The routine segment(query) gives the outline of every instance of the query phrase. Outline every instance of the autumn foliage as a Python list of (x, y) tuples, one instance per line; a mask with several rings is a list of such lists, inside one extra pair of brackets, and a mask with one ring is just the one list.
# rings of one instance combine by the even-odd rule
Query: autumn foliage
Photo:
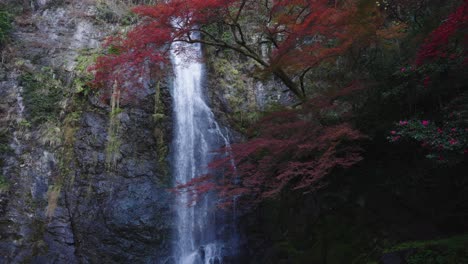
[(177, 192), (188, 192), (195, 199), (209, 191), (216, 191), (220, 197), (220, 206), (229, 206), (233, 202), (249, 206), (253, 206), (265, 199), (278, 197), (283, 190), (299, 190), (307, 193), (326, 184), (324, 177), (334, 170), (341, 168), (348, 168), (362, 159), (361, 155), (362, 149), (356, 144), (365, 137), (346, 122), (339, 122), (331, 124), (323, 124), (314, 113), (318, 114), (315, 104), (307, 103), (300, 109), (293, 109), (280, 111), (269, 114), (259, 121), (250, 131), (251, 139), (243, 143), (238, 143), (221, 150), (221, 154), (227, 151), (232, 154), (214, 161), (209, 165), (214, 172), (222, 172), (224, 177), (216, 177), (215, 174), (202, 176), (186, 184), (177, 186)]
[[(348, 168), (362, 159), (358, 142), (365, 137), (345, 119), (347, 112), (331, 108), (345, 105), (334, 99), (367, 86), (359, 81), (345, 88), (338, 82), (315, 89), (310, 84), (317, 81), (311, 73), (318, 67), (323, 67), (326, 73), (333, 72), (347, 81), (365, 79), (368, 86), (381, 86), (388, 90), (372, 97), (379, 103), (394, 95), (409, 93), (410, 89), (400, 89), (403, 85), (395, 85), (395, 75), (405, 81), (413, 74), (424, 76), (424, 87), (428, 87), (431, 80), (428, 73), (441, 72), (442, 67), (421, 67), (427, 64), (437, 64), (440, 59), (453, 60), (466, 57), (467, 38), (466, 33), (468, 0), (464, 1), (451, 15), (429, 34), (421, 46), (405, 55), (401, 52), (404, 48), (401, 43), (421, 43), (410, 39), (410, 29), (420, 28), (418, 19), (424, 16), (431, 4), (424, 0), (402, 0), (386, 1), (354, 0), (333, 1), (325, 0), (276, 0), (272, 1), (242, 0), (171, 0), (158, 3), (154, 5), (136, 7), (133, 11), (140, 16), (140, 22), (126, 34), (110, 38), (105, 42), (106, 55), (99, 58), (92, 70), (96, 73), (93, 86), (101, 88), (105, 97), (111, 94), (110, 88), (120, 87), (119, 94), (127, 98), (140, 86), (144, 85), (142, 76), (151, 72), (160, 72), (170, 60), (170, 48), (176, 48), (175, 52), (184, 54), (183, 45), (173, 46), (175, 42), (199, 43), (215, 47), (221, 51), (232, 51), (255, 62), (257, 72), (274, 75), (302, 104), (298, 109), (288, 109), (267, 115), (252, 127), (247, 142), (232, 145), (221, 151), (221, 158), (210, 164), (213, 174), (201, 176), (188, 183), (177, 187), (176, 191), (190, 193), (194, 199), (208, 192), (215, 191), (221, 196), (222, 205), (228, 205), (234, 201), (255, 204), (265, 199), (276, 197), (285, 190), (299, 190), (307, 192), (323, 185), (325, 176), (340, 168)], [(332, 122), (324, 120), (323, 114), (334, 112), (339, 119)], [(388, 52), (397, 55), (394, 61), (386, 65), (388, 57), (383, 56)], [(418, 67), (401, 67), (415, 62)], [(389, 77), (385, 71), (392, 72), (398, 72)], [(376, 61), (380, 61), (379, 67), (372, 67)], [(353, 106), (357, 108), (365, 103), (359, 102)], [(393, 69), (380, 69), (382, 65)], [(326, 82), (325, 77), (318, 81)]]
[(376, 7), (366, 1), (345, 0), (332, 3), (327, 0), (298, 0), (276, 1), (238, 0), (171, 0), (152, 5), (136, 7), (133, 11), (140, 16), (141, 22), (126, 35), (111, 38), (105, 43), (109, 50), (107, 55), (99, 58), (94, 68), (96, 75), (94, 83), (96, 87), (109, 87), (108, 83), (118, 82), (122, 84), (140, 75), (145, 63), (158, 64), (168, 62), (170, 43), (182, 41), (192, 43), (196, 42), (236, 52), (255, 61), (263, 71), (275, 75), (298, 99), (305, 99), (307, 95), (305, 77), (310, 70), (321, 63), (346, 53), (356, 41), (361, 41), (363, 35), (369, 34), (369, 28), (375, 30), (382, 22), (376, 15)]
[(109, 37), (102, 45), (107, 51), (105, 55), (98, 57), (96, 63), (88, 69), (94, 73), (95, 77), (92, 83), (93, 87), (98, 88), (101, 92), (101, 97), (106, 100), (109, 100), (114, 88), (119, 87), (121, 94), (122, 100), (132, 100), (136, 89), (143, 87), (143, 77), (150, 71), (160, 71), (160, 64), (164, 64), (168, 61), (167, 52), (160, 48), (163, 45), (167, 44), (170, 37), (170, 31), (142, 24), (135, 28), (125, 36), (119, 35), (113, 37)]
[(468, 1), (465, 0), (444, 22), (429, 35), (423, 44), (419, 49), (416, 60), (416, 65), (421, 65), (429, 62), (433, 62), (439, 59), (455, 59), (459, 57), (465, 57), (464, 65), (468, 62), (466, 60), (467, 52), (466, 48), (468, 44)]
[[(94, 86), (104, 88), (119, 87), (119, 93), (127, 99), (141, 84), (141, 77), (151, 67), (153, 71), (161, 68), (153, 66), (164, 65), (169, 61), (171, 44), (175, 42), (199, 43), (235, 52), (255, 61), (260, 71), (271, 74), (281, 81), (303, 104), (299, 109), (276, 112), (259, 121), (251, 130), (250, 139), (244, 143), (235, 144), (227, 149), (231, 154), (210, 164), (214, 172), (222, 170), (223, 178), (207, 175), (195, 179), (191, 182), (177, 187), (178, 191), (191, 193), (194, 198), (214, 190), (222, 197), (223, 204), (227, 205), (237, 197), (246, 202), (256, 202), (279, 195), (285, 189), (309, 191), (323, 184), (322, 179), (334, 169), (349, 167), (361, 159), (361, 150), (355, 142), (364, 137), (347, 122), (323, 122), (320, 116), (332, 106), (332, 96), (319, 96), (313, 91), (308, 90), (307, 76), (311, 70), (325, 62), (331, 62), (344, 55), (354, 46), (367, 46), (383, 34), (387, 38), (393, 34), (393, 30), (381, 31), (383, 20), (375, 3), (368, 0), (359, 1), (297, 0), (269, 1), (245, 0), (171, 0), (152, 5), (136, 7), (133, 11), (140, 16), (141, 21), (125, 35), (109, 38), (106, 42), (107, 54), (99, 58), (92, 70), (96, 72)], [(345, 89), (334, 89), (334, 97), (356, 89), (357, 85), (352, 85)], [(174, 52), (183, 53), (181, 46), (171, 46), (180, 48)], [(104, 97), (110, 96), (111, 92), (104, 90)]]

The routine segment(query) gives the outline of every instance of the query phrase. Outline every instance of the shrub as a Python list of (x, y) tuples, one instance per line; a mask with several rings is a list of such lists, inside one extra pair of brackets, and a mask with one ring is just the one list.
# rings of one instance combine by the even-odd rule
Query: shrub
[(45, 122), (57, 118), (60, 112), (60, 106), (59, 104), (62, 98), (63, 93), (60, 85), (60, 81), (53, 78), (53, 74), (46, 71), (43, 73), (32, 74), (28, 73), (21, 76), (22, 85), (24, 86), (24, 101), (28, 116), (31, 122), (36, 124)]
[(468, 128), (459, 126), (454, 120), (449, 119), (445, 120), (439, 127), (435, 122), (427, 120), (416, 120), (400, 121), (397, 125), (397, 129), (390, 132), (391, 135), (387, 139), (391, 142), (398, 142), (404, 139), (413, 140), (419, 142), (422, 148), (426, 149), (428, 153), (426, 157), (431, 159), (435, 159), (441, 162), (444, 162), (450, 160), (457, 160), (459, 159), (468, 153), (468, 138), (467, 134)]
[(8, 35), (11, 29), (11, 14), (8, 12), (0, 9), (0, 45), (4, 43), (8, 38)]

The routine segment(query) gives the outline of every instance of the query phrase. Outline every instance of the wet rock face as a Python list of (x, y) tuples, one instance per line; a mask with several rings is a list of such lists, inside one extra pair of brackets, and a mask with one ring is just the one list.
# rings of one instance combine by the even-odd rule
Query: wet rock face
[(205, 85), (208, 87), (206, 92), (212, 109), (218, 121), (225, 126), (230, 128), (231, 140), (237, 142), (243, 140), (242, 132), (245, 132), (247, 128), (259, 118), (262, 112), (269, 109), (273, 106), (283, 105), (286, 106), (296, 104), (296, 99), (292, 93), (288, 91), (287, 87), (279, 80), (272, 75), (257, 75), (258, 67), (253, 61), (233, 52), (227, 52), (219, 50), (216, 47), (204, 46), (206, 61), (205, 67), (206, 75)]
[(151, 114), (140, 109), (131, 109), (119, 114), (121, 125), (122, 144), (120, 148), (120, 157), (115, 167), (111, 168), (106, 163), (105, 153), (107, 132), (107, 114), (92, 112), (84, 113), (79, 130), (76, 134), (76, 142), (74, 146), (74, 151), (77, 162), (76, 176), (74, 187), (69, 193), (72, 218), (82, 261), (92, 263), (103, 261), (110, 263), (134, 260), (143, 263), (155, 263), (168, 254), (171, 229), (172, 212), (170, 207), (172, 198), (168, 191), (169, 186), (165, 184), (167, 175), (162, 175), (157, 165), (157, 146), (152, 134)]
[[(155, 102), (155, 91), (148, 86), (144, 92), (140, 92), (142, 102), (137, 106), (126, 105), (118, 114), (112, 115), (109, 107), (99, 102), (97, 97), (87, 97), (73, 93), (73, 85), (79, 56), (83, 56), (81, 52), (95, 49), (106, 35), (120, 27), (97, 19), (96, 1), (36, 0), (27, 13), (16, 18), (11, 42), (5, 64), (0, 67), (0, 263), (159, 263), (166, 258), (170, 251), (169, 238), (172, 228), (171, 194), (167, 191), (169, 182), (167, 172), (164, 167), (171, 131), (171, 99), (165, 83), (161, 85), (160, 102)], [(37, 77), (40, 89), (46, 89), (52, 83), (64, 91), (60, 102), (54, 102), (59, 108), (56, 115), (44, 117), (48, 121), (31, 122), (31, 107), (28, 103), (26, 82), (21, 79), (26, 74)], [(114, 135), (110, 134), (111, 117), (120, 124)], [(112, 137), (119, 142), (110, 149), (109, 142)], [(115, 163), (109, 164), (109, 154), (115, 155)], [(166, 118), (154, 119), (155, 112)]]

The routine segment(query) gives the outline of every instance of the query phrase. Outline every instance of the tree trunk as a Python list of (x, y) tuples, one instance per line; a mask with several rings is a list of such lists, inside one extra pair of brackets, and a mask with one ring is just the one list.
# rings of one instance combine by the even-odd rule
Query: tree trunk
[(291, 92), (292, 92), (302, 101), (303, 101), (307, 98), (305, 96), (299, 88), (297, 84), (281, 69), (278, 69), (273, 71), (273, 74), (279, 78), (288, 88)]

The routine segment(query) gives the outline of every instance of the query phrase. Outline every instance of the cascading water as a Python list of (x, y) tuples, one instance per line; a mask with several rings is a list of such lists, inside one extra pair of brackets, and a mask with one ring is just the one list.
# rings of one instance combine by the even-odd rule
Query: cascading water
[[(174, 66), (174, 73), (175, 77), (173, 90), (175, 125), (173, 168), (175, 184), (183, 184), (198, 176), (208, 173), (207, 166), (214, 156), (213, 151), (224, 145), (229, 147), (229, 141), (223, 134), (210, 108), (204, 100), (202, 85), (203, 65), (198, 59), (202, 56), (200, 44), (175, 43), (172, 47), (172, 59)], [(228, 225), (222, 215), (216, 211), (215, 197), (208, 195), (194, 205), (188, 208), (189, 198), (187, 194), (180, 194), (177, 198), (176, 210), (177, 214), (177, 227), (173, 252), (176, 264), (216, 264), (225, 263), (224, 258), (232, 253), (232, 249), (228, 245), (226, 236), (222, 234)], [(181, 49), (186, 51), (180, 54), (176, 52)], [(184, 59), (189, 56), (190, 60)]]

